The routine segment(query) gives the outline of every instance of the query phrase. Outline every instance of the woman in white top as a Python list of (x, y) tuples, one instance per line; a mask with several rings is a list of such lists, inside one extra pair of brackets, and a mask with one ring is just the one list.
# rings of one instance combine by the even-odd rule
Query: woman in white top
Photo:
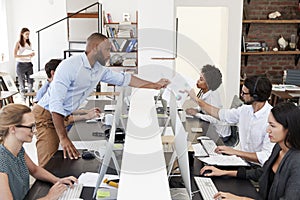
[[(221, 100), (220, 95), (218, 91), (215, 91), (218, 89), (222, 82), (222, 75), (219, 69), (214, 66), (210, 65), (204, 65), (201, 70), (200, 77), (196, 84), (197, 86), (200, 90), (197, 96), (201, 99), (210, 104), (216, 106), (214, 107), (222, 108), (223, 106)], [(196, 108), (190, 108), (186, 109), (186, 113), (190, 115), (192, 115), (205, 121), (210, 122), (212, 126), (216, 129), (216, 131), (223, 140), (226, 140), (230, 135), (230, 127), (228, 124), (224, 123), (209, 115), (207, 115), (199, 106)]]
[(18, 78), (19, 88), (21, 94), (24, 95), (25, 91), (25, 78), (26, 78), (28, 85), (28, 92), (32, 92), (32, 87), (33, 81), (34, 80), (29, 77), (33, 74), (33, 65), (31, 61), (31, 59), (35, 54), (32, 49), (30, 40), (29, 39), (30, 32), (28, 28), (22, 28), (20, 35), (19, 41), (16, 43), (14, 51), (14, 56), (16, 59), (17, 63), (16, 70)]

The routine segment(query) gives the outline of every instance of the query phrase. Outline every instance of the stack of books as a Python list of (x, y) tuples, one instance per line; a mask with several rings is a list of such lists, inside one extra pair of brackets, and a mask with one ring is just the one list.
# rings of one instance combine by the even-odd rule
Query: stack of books
[(131, 22), (122, 22), (121, 24), (120, 22), (118, 29), (118, 34), (117, 32), (118, 37), (123, 38), (130, 38), (134, 37), (134, 31), (132, 25), (131, 27)]
[(251, 51), (249, 52), (258, 51), (262, 51), (262, 47), (261, 42), (247, 42), (245, 43), (246, 49), (247, 52)]

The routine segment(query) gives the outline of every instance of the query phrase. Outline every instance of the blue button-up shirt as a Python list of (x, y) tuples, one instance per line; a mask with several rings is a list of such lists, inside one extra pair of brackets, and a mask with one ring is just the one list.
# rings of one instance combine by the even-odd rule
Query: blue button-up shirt
[(73, 56), (66, 60), (62, 61), (58, 67), (57, 67), (53, 81), (52, 81), (48, 90), (38, 104), (51, 112), (55, 112), (60, 114), (64, 116), (68, 116), (74, 111), (78, 109), (80, 105), (91, 93), (98, 83), (100, 81), (107, 83), (113, 84), (119, 86), (128, 86), (130, 82), (131, 78), (130, 74), (115, 72), (97, 62), (96, 62), (92, 68), (90, 64), (85, 53), (75, 56)]

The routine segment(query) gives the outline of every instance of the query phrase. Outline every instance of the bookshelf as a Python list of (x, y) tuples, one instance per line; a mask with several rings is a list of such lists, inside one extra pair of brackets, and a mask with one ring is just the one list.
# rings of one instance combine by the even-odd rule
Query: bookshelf
[(113, 16), (108, 13), (103, 12), (103, 17), (104, 17), (103, 21), (104, 29), (103, 33), (108, 37), (111, 43), (111, 56), (110, 67), (114, 68), (118, 71), (124, 71), (128, 72), (137, 73), (138, 71), (138, 17), (138, 13), (136, 10), (136, 21), (117, 22), (112, 20)]

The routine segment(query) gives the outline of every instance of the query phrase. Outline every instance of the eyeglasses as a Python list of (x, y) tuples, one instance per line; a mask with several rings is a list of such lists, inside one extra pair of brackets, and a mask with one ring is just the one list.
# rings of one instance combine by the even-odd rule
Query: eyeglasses
[(32, 132), (34, 132), (36, 128), (36, 126), (34, 123), (32, 126), (20, 125), (15, 125), (15, 127), (22, 128), (26, 128), (31, 129)]
[(243, 91), (241, 91), (241, 96), (247, 95), (251, 93), (247, 93)]

